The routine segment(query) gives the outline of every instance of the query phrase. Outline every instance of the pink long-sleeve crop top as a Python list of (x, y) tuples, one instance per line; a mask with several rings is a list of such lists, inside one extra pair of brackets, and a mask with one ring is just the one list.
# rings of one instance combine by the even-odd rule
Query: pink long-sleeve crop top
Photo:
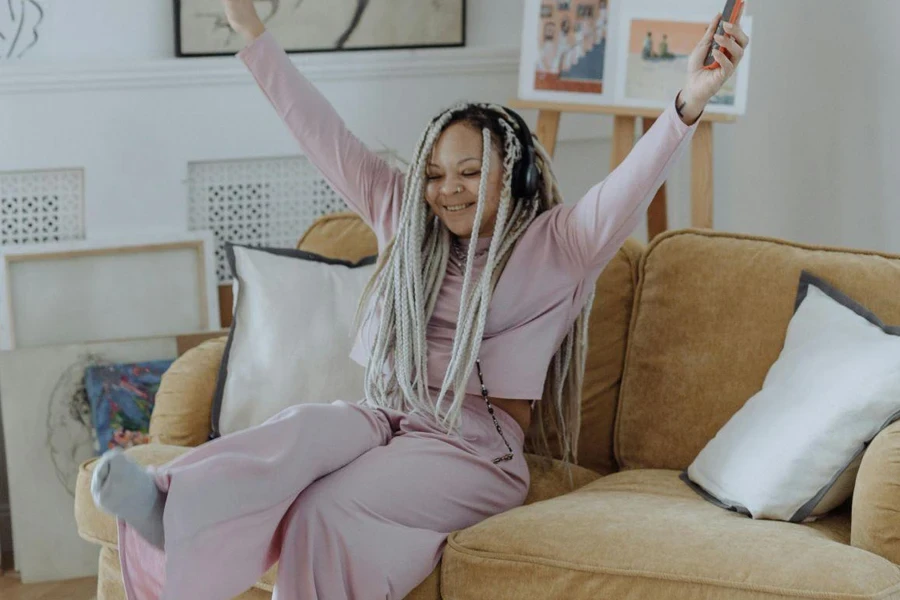
[[(479, 356), (487, 389), (494, 398), (541, 399), (549, 363), (583, 307), (601, 272), (632, 232), (692, 136), (696, 125), (687, 126), (677, 114), (673, 101), (636, 145), (625, 161), (575, 203), (556, 206), (538, 216), (517, 243), (492, 295)], [(299, 72), (268, 31), (238, 53), (306, 155), (353, 210), (375, 231), (380, 251), (392, 237), (397, 226), (403, 194), (404, 174), (386, 163), (352, 134), (326, 98)], [(464, 273), (451, 260), (427, 329), (429, 387), (439, 391), (449, 362)], [(357, 338), (350, 357), (365, 366), (375, 331), (372, 322)], [(466, 393), (481, 395), (476, 372), (469, 377)], [(486, 254), (473, 263), (473, 273), (477, 277), (486, 262)], [(487, 248), (491, 238), (478, 238), (475, 242), (480, 249)]]

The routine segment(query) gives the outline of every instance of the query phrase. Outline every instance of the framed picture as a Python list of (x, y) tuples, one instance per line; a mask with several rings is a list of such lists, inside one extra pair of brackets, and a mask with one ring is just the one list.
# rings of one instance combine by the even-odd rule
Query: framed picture
[(607, 68), (610, 0), (574, 0), (568, 1), (526, 0), (519, 77), (519, 95), (520, 99), (590, 104), (602, 104), (608, 99)]
[[(617, 59), (616, 103), (647, 108), (665, 108), (684, 85), (687, 74), (689, 56), (705, 32), (710, 20), (707, 16), (687, 17), (677, 12), (662, 13), (656, 11), (643, 13), (626, 13), (621, 20)], [(712, 113), (743, 115), (746, 110), (750, 63), (751, 45), (734, 75), (728, 80), (718, 95), (711, 100), (706, 110)], [(740, 25), (749, 35), (752, 31), (752, 17), (744, 16)]]
[(99, 548), (79, 537), (73, 507), (79, 465), (95, 456), (96, 435), (91, 422), (91, 409), (86, 382), (87, 369), (99, 365), (170, 361), (176, 357), (176, 341), (174, 336), (109, 343), (50, 346), (5, 352), (0, 352), (0, 405), (9, 488), (16, 567), (24, 583), (32, 583), (97, 576)]
[(94, 449), (98, 456), (112, 449), (125, 449), (135, 446), (149, 443), (149, 424), (162, 376), (172, 364), (172, 359), (145, 362), (120, 364), (95, 364), (85, 368), (84, 387), (90, 407), (91, 419), (96, 439)]
[[(402, 49), (465, 46), (466, 0), (254, 0), (259, 15), (278, 42), (288, 53), (361, 50)], [(244, 40), (229, 26), (220, 0), (174, 0), (176, 53), (180, 57), (212, 56), (234, 54), (244, 46)]]
[(216, 284), (213, 235), (208, 230), (188, 233), (140, 237), (130, 236), (126, 241), (115, 239), (63, 242), (0, 248), (0, 279), (3, 291), (0, 301), (0, 350), (6, 350), (58, 344), (140, 338), (220, 329), (220, 317)]

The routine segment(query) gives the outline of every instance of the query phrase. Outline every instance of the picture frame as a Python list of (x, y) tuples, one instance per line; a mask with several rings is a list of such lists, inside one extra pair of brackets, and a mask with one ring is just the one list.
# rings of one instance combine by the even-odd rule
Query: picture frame
[[(466, 22), (467, 0), (368, 0), (254, 0), (261, 19), (287, 53), (306, 53), (462, 47), (466, 45)], [(233, 55), (244, 46), (243, 40), (230, 28), (219, 0), (174, 0), (175, 53), (178, 58)], [(404, 14), (404, 19), (397, 19), (396, 13)]]
[(209, 331), (220, 329), (219, 301), (216, 286), (213, 234), (207, 230), (185, 233), (14, 246), (0, 248), (0, 280), (4, 289), (0, 301), (0, 351), (39, 346), (173, 335), (186, 331)]
[(0, 455), (7, 467), (15, 563), (22, 580), (26, 584), (97, 576), (100, 548), (80, 538), (73, 509), (76, 485), (80, 464), (94, 457), (94, 442), (87, 400), (82, 390), (86, 367), (100, 363), (129, 363), (176, 358), (176, 337), (161, 337), (107, 343), (59, 345), (0, 352), (0, 406), (4, 443)]
[[(688, 57), (705, 32), (710, 22), (709, 15), (687, 14), (675, 10), (657, 11), (626, 10), (620, 13), (616, 54), (615, 102), (620, 105), (644, 108), (664, 109), (673, 102), (676, 94), (684, 85), (687, 74)], [(748, 47), (736, 71), (718, 94), (707, 105), (705, 112), (740, 116), (746, 114), (752, 47)], [(741, 25), (748, 35), (752, 34), (752, 16), (742, 16)]]
[(544, 101), (594, 105), (608, 103), (613, 97), (609, 83), (611, 40), (610, 3), (618, 0), (575, 0), (569, 1), (525, 0), (519, 76), (518, 97), (522, 100)]

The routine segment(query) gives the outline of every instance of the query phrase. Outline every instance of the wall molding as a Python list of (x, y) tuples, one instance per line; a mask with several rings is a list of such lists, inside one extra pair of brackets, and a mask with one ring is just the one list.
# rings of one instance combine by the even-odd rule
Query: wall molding
[[(62, 93), (113, 89), (118, 90), (169, 87), (204, 87), (218, 85), (240, 85), (252, 83), (252, 78), (244, 65), (235, 56), (198, 58), (178, 58), (83, 65), (26, 65), (0, 66), (0, 95), (39, 93)], [(291, 59), (312, 81), (366, 80), (388, 78), (489, 75), (517, 75), (519, 62), (519, 49), (515, 47), (478, 47), (357, 53), (291, 54)]]

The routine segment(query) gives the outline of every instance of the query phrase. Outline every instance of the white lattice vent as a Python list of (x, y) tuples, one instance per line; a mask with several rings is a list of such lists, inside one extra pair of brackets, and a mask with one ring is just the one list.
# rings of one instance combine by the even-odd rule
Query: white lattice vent
[(225, 242), (259, 246), (294, 248), (299, 238), (317, 218), (326, 214), (348, 210), (345, 202), (305, 157), (189, 163), (189, 229), (194, 230), (208, 229), (214, 232), (216, 239), (217, 275), (220, 283), (230, 283), (231, 277), (224, 250)]
[(15, 245), (84, 239), (84, 171), (80, 169), (61, 170), (0, 172), (0, 245)]

